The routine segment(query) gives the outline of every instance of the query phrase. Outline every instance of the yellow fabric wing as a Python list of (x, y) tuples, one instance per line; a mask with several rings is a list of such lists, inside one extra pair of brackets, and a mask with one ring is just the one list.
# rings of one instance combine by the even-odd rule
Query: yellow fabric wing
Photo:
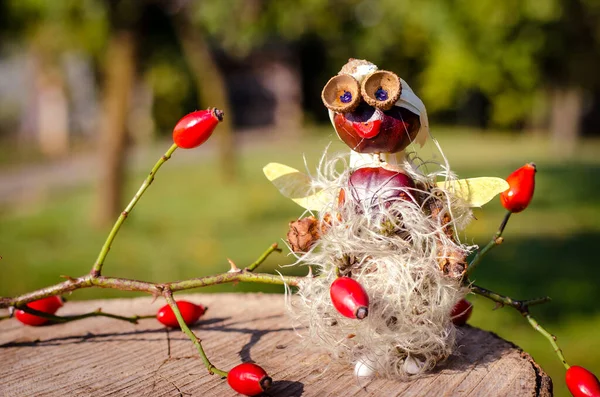
[(265, 175), (274, 185), (280, 192), (284, 196), (291, 199), (303, 208), (313, 211), (320, 211), (332, 202), (336, 197), (335, 192), (320, 190), (316, 190), (312, 187), (311, 178), (307, 175), (293, 168), (283, 164), (277, 163), (269, 163), (262, 169)]
[[(263, 169), (264, 174), (285, 197), (289, 198), (305, 209), (313, 211), (320, 211), (334, 201), (337, 196), (337, 192), (317, 190), (312, 186), (310, 177), (294, 168), (278, 163), (269, 163)], [(436, 182), (436, 185), (468, 203), (472, 207), (481, 207), (500, 193), (508, 189), (509, 185), (504, 179), (495, 177), (479, 177), (466, 179)]]
[(473, 178), (449, 181), (445, 181), (437, 182), (437, 186), (462, 199), (468, 203), (472, 207), (481, 207), (503, 191), (510, 189), (508, 184), (503, 178), (489, 177), (479, 177), (477, 178)]

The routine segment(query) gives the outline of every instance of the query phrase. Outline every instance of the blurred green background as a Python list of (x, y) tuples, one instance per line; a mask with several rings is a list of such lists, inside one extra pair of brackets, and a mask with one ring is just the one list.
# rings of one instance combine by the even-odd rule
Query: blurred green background
[[(519, 299), (550, 295), (554, 300), (531, 311), (557, 337), (568, 361), (600, 374), (600, 354), (592, 347), (598, 343), (600, 282), (595, 246), (600, 240), (600, 5), (595, 0), (429, 1), (224, 0), (219, 2), (100, 0), (72, 1), (0, 0), (0, 291), (0, 297), (19, 294), (60, 281), (59, 275), (79, 276), (89, 270), (115, 218), (160, 155), (168, 148), (171, 128), (181, 116), (195, 109), (216, 106), (226, 111), (226, 121), (207, 145), (195, 151), (177, 151), (122, 228), (106, 262), (105, 274), (162, 282), (226, 271), (229, 257), (241, 267), (251, 262), (271, 244), (285, 238), (288, 222), (301, 215), (302, 209), (280, 195), (262, 175), (262, 166), (275, 160), (302, 169), (304, 154), (311, 170), (330, 141), (332, 151), (346, 151), (330, 127), (319, 94), (323, 86), (350, 57), (365, 58), (402, 76), (427, 105), (431, 126), (454, 170), (462, 177), (505, 176), (528, 161), (535, 161), (539, 168), (535, 197), (529, 209), (512, 217), (505, 233), (505, 242), (487, 257), (475, 274), (476, 284)], [(564, 370), (546, 340), (532, 329), (516, 311), (506, 308), (494, 311), (490, 302), (473, 297), (475, 309), (471, 324), (497, 333), (527, 350), (554, 379), (556, 396), (568, 395), (563, 383)], [(462, 240), (482, 245), (492, 236), (504, 215), (498, 199), (475, 211), (476, 218)], [(271, 255), (262, 270), (303, 275), (305, 268), (278, 268), (292, 261), (286, 253)], [(282, 288), (240, 284), (205, 288), (207, 292), (260, 290), (280, 293)], [(133, 295), (115, 291), (90, 289), (74, 292), (72, 300)], [(436, 154), (428, 145), (419, 152), (426, 159)]]

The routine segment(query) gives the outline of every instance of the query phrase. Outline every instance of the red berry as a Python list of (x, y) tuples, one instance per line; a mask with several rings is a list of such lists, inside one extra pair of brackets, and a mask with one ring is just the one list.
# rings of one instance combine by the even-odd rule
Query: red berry
[(173, 131), (173, 139), (177, 146), (187, 149), (198, 147), (206, 141), (212, 134), (218, 123), (223, 120), (223, 112), (215, 108), (210, 108), (205, 110), (192, 112), (178, 121)]
[(451, 312), (451, 320), (455, 325), (460, 326), (466, 324), (472, 313), (473, 306), (470, 302), (465, 299), (461, 299), (453, 308)]
[[(392, 201), (397, 199), (410, 200), (409, 191), (415, 187), (413, 180), (406, 174), (380, 167), (364, 167), (356, 170), (350, 175), (349, 182), (351, 197), (356, 203), (366, 202), (375, 205), (381, 202), (388, 206)], [(342, 189), (338, 201), (342, 204), (344, 200), (345, 192)]]
[[(204, 306), (195, 304), (184, 300), (175, 301), (186, 324), (189, 325), (193, 324), (205, 313), (206, 309)], [(169, 305), (165, 305), (159, 309), (156, 316), (159, 322), (160, 322), (166, 326), (175, 328), (179, 328), (179, 324), (173, 311)]]
[[(62, 299), (58, 296), (52, 296), (31, 302), (26, 305), (29, 308), (42, 312), (50, 314), (55, 314), (58, 309), (63, 305)], [(16, 310), (15, 316), (21, 323), (32, 326), (40, 326), (45, 324), (52, 320), (27, 313), (22, 310)]]
[(335, 308), (339, 313), (348, 318), (363, 319), (368, 315), (369, 298), (366, 292), (360, 283), (348, 277), (339, 277), (331, 284), (330, 291), (330, 297)]
[(241, 394), (248, 396), (256, 396), (262, 393), (270, 387), (272, 383), (272, 379), (268, 375), (264, 369), (257, 365), (252, 363), (243, 363), (230, 370), (227, 376), (228, 383), (232, 389)]
[(515, 171), (506, 179), (510, 187), (500, 195), (501, 202), (504, 208), (511, 212), (516, 213), (523, 211), (529, 204), (534, 194), (536, 166), (534, 163), (529, 163)]
[(600, 382), (596, 376), (591, 372), (584, 368), (579, 366), (572, 366), (566, 371), (566, 375), (565, 377), (567, 386), (569, 390), (574, 397), (600, 397)]

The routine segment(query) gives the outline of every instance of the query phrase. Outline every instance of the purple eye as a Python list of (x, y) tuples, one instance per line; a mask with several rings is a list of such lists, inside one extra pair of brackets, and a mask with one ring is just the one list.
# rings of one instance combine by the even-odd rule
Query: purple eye
[(352, 101), (352, 96), (351, 92), (347, 91), (344, 91), (343, 95), (342, 95), (339, 97), (341, 102), (344, 103), (348, 103)]
[(384, 89), (381, 87), (379, 87), (377, 91), (375, 93), (375, 98), (379, 101), (384, 101), (388, 99), (388, 92)]

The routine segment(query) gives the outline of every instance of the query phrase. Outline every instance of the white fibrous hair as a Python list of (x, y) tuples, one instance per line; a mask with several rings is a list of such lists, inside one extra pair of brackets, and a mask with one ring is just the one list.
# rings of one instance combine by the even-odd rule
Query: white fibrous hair
[[(312, 176), (314, 188), (331, 190), (336, 199), (318, 214), (321, 227), (320, 237), (308, 253), (296, 253), (298, 260), (294, 265), (309, 265), (318, 270), (314, 277), (306, 277), (299, 287), (297, 298), (288, 300), (288, 311), (300, 325), (298, 329), (309, 344), (327, 352), (337, 361), (369, 366), (378, 376), (407, 378), (425, 372), (450, 355), (454, 348), (456, 329), (451, 320), (451, 311), (454, 305), (470, 291), (462, 282), (462, 278), (446, 274), (441, 265), (449, 260), (464, 259), (473, 247), (459, 243), (457, 232), (464, 228), (472, 217), (469, 206), (434, 183), (436, 179), (455, 180), (447, 165), (425, 164), (415, 155), (407, 155), (402, 165), (395, 167), (414, 179), (416, 188), (400, 188), (411, 198), (389, 199), (390, 194), (359, 202), (350, 198), (348, 181), (353, 170), (347, 168), (347, 157), (341, 156), (322, 160), (316, 173)], [(337, 312), (332, 303), (329, 291), (330, 285), (339, 275), (351, 277), (361, 284), (369, 296), (368, 316), (362, 320), (346, 318)], [(336, 193), (345, 188), (345, 200), (338, 202)], [(424, 170), (435, 166), (436, 170), (432, 172)]]

